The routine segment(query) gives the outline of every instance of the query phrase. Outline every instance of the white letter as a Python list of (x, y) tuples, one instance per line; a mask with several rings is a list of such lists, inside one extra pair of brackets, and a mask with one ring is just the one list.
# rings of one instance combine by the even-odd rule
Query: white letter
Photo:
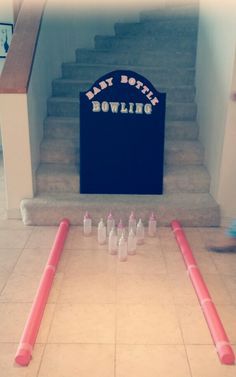
[(102, 111), (104, 112), (108, 112), (109, 110), (109, 106), (108, 102), (104, 101), (102, 103)]
[(141, 89), (139, 88), (144, 85), (143, 84), (141, 81), (137, 81), (137, 83), (135, 87), (138, 89)]
[(107, 85), (105, 81), (103, 81), (99, 82), (99, 83), (101, 90), (108, 88), (107, 87)]
[(132, 114), (134, 113), (133, 109), (134, 107), (134, 103), (129, 103), (129, 113), (133, 113)]
[(127, 83), (128, 81), (128, 77), (125, 75), (121, 75), (121, 83)]
[(135, 78), (129, 78), (129, 83), (131, 86), (135, 85), (136, 81)]
[(121, 108), (120, 112), (123, 113), (128, 113), (128, 109), (126, 108), (126, 104), (123, 102), (121, 102)]
[(152, 105), (155, 106), (159, 101), (155, 96), (151, 101)]
[(94, 93), (93, 95), (92, 91), (88, 91), (86, 94), (86, 95), (90, 101), (94, 96)]
[(148, 115), (150, 115), (152, 112), (152, 105), (150, 104), (145, 104), (144, 108), (144, 112)]
[(153, 93), (151, 90), (146, 96), (149, 100), (153, 99), (151, 98), (153, 94)]
[(100, 92), (102, 91), (98, 88), (96, 87), (95, 87), (93, 87), (94, 96)]
[(148, 87), (144, 85), (143, 88), (143, 90), (141, 92), (144, 94), (148, 92), (149, 90), (149, 88)]
[(113, 77), (111, 77), (105, 80), (108, 84), (108, 86), (112, 86), (113, 84), (112, 79), (113, 81)]
[(112, 113), (118, 113), (119, 103), (120, 102), (110, 102), (110, 105)]
[(136, 114), (143, 114), (143, 104), (141, 103), (136, 103)]
[(92, 111), (95, 112), (100, 112), (101, 111), (100, 107), (100, 103), (97, 101), (92, 101), (93, 107)]

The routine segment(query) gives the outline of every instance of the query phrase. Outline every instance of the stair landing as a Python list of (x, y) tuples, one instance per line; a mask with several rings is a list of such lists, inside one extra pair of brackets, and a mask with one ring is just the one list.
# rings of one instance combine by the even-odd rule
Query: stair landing
[(65, 193), (66, 194), (50, 194), (40, 195), (32, 199), (24, 199), (21, 204), (21, 209), (23, 221), (25, 225), (58, 225), (62, 218), (68, 218), (72, 225), (82, 225), (83, 218), (85, 211), (89, 211), (96, 225), (101, 217), (106, 218), (111, 210), (117, 222), (121, 218), (126, 224), (131, 211), (135, 211), (137, 217), (141, 217), (146, 225), (151, 212), (153, 211), (157, 216), (159, 226), (169, 226), (172, 219), (178, 219), (183, 226), (198, 226), (202, 227), (215, 226), (219, 226), (219, 207), (209, 193), (172, 193), (152, 196), (148, 195), (93, 195)]

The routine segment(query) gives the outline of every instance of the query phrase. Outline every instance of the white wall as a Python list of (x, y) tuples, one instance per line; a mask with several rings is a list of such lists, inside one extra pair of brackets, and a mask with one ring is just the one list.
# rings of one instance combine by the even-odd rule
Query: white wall
[[(230, 92), (232, 88), (232, 79), (236, 38), (236, 2), (229, 0), (223, 3), (218, 2), (211, 0), (200, 0), (199, 30), (196, 71), (197, 100), (198, 106), (198, 120), (200, 128), (200, 139), (205, 147), (205, 157), (206, 165), (211, 176), (211, 193), (221, 206), (223, 217), (236, 216), (236, 200), (231, 196), (231, 215), (225, 205), (224, 195), (226, 195), (225, 186), (222, 182), (224, 178), (222, 174), (225, 168), (226, 161), (223, 157), (226, 150), (231, 154), (235, 154), (235, 150), (236, 140), (234, 140), (234, 148), (227, 143), (225, 138), (229, 127), (227, 123), (230, 100)], [(232, 169), (230, 181), (226, 184), (236, 184), (236, 169)]]
[[(7, 23), (13, 23), (13, 7), (12, 0), (2, 0), (0, 3), (0, 22)], [(0, 58), (0, 76), (2, 71), (5, 62), (5, 58)], [(1, 124), (0, 126), (0, 151), (2, 150), (2, 146), (1, 129)]]
[[(222, 211), (222, 218), (225, 223), (228, 223), (232, 218), (236, 219), (236, 149), (236, 98), (232, 99), (232, 95), (228, 102), (228, 108), (226, 120), (224, 141), (222, 155), (222, 160), (220, 172), (218, 197), (221, 205)], [(231, 93), (236, 93), (236, 48), (235, 50), (234, 64), (233, 71), (233, 76), (231, 88)]]
[[(12, 23), (13, 25), (13, 5), (12, 0), (2, 0), (0, 3), (0, 22), (7, 23)], [(0, 75), (3, 68), (5, 60), (5, 58), (0, 58)]]

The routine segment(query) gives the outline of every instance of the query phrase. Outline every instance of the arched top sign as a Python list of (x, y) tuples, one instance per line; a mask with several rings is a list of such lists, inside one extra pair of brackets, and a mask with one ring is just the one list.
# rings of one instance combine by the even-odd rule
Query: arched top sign
[[(163, 183), (163, 158), (164, 136), (165, 104), (166, 95), (157, 91), (151, 82), (138, 73), (128, 70), (119, 70), (110, 72), (95, 81), (91, 88), (80, 94), (80, 161), (81, 193), (147, 194), (161, 194)], [(119, 178), (121, 171), (123, 171), (124, 176)], [(152, 171), (147, 174), (147, 169)]]
[[(140, 115), (142, 114), (151, 115), (156, 108), (161, 106), (160, 100), (162, 100), (163, 94), (159, 93), (150, 82), (142, 76), (132, 71), (124, 70), (119, 70), (108, 73), (96, 81), (93, 86), (84, 94), (91, 103), (93, 112), (110, 112), (114, 114), (135, 114)], [(132, 102), (135, 98), (137, 102)], [(113, 101), (108, 101), (109, 99)]]

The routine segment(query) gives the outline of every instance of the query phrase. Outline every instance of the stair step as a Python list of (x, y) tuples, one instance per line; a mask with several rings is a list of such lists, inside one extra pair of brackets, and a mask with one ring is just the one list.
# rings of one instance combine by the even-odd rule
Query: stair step
[(217, 204), (210, 194), (202, 193), (178, 193), (153, 196), (145, 195), (104, 195), (68, 194), (65, 193), (61, 194), (41, 195), (32, 199), (24, 199), (21, 203), (21, 212), (23, 221), (25, 225), (58, 225), (62, 218), (69, 218), (71, 225), (81, 225), (85, 211), (89, 211), (96, 225), (101, 217), (105, 218), (111, 210), (116, 220), (122, 218), (126, 224), (131, 210), (135, 210), (136, 215), (142, 218), (146, 224), (149, 217), (152, 211), (158, 214), (158, 226), (169, 226), (171, 221), (177, 218), (183, 226), (198, 226), (202, 227), (211, 226), (219, 226), (220, 222), (219, 208)]
[(113, 51), (94, 49), (80, 49), (82, 48), (76, 50), (76, 62), (79, 64), (98, 64), (132, 66), (160, 67), (171, 68), (193, 68), (195, 65), (195, 53), (189, 53), (185, 51), (181, 52), (171, 52), (163, 50), (158, 52), (152, 51), (145, 51), (145, 53), (141, 50), (129, 52), (131, 51)]
[[(37, 193), (41, 193), (64, 192), (78, 193), (80, 189), (79, 171), (75, 165), (55, 164), (40, 164), (36, 176), (36, 183)], [(197, 166), (193, 165), (191, 166), (165, 166), (164, 173), (164, 193), (185, 192), (209, 192), (209, 176), (206, 170), (203, 166)]]
[(174, 23), (183, 21), (187, 19), (192, 23), (198, 22), (198, 16), (199, 0), (195, 0), (191, 1), (188, 0), (186, 4), (183, 4), (183, 1), (179, 1), (179, 6), (177, 3), (174, 7), (173, 3), (163, 5), (156, 6), (155, 9), (142, 11), (140, 14), (140, 22), (161, 21), (171, 21), (174, 25)]
[(187, 18), (176, 18), (174, 22), (173, 19), (161, 19), (157, 21), (141, 22), (127, 22), (123, 23), (119, 22), (114, 25), (115, 35), (119, 37), (138, 37), (158, 35), (159, 36), (187, 36), (191, 36), (193, 39), (197, 37), (198, 21), (197, 17), (194, 19), (185, 17)]
[[(41, 145), (41, 163), (51, 163), (74, 164), (79, 163), (79, 143), (76, 143), (75, 140), (65, 139), (44, 139)], [(165, 143), (165, 163), (169, 165), (199, 165), (203, 164), (203, 149), (200, 143), (196, 141), (173, 141), (167, 140)]]
[(95, 45), (95, 49), (112, 51), (115, 50), (124, 51), (131, 50), (129, 51), (136, 50), (149, 51), (153, 49), (157, 51), (165, 49), (165, 51), (178, 52), (186, 51), (192, 53), (196, 53), (196, 39), (189, 36), (175, 36), (171, 37), (169, 36), (164, 36), (154, 35), (150, 37), (145, 37), (145, 36), (141, 38), (127, 37), (122, 38), (122, 37), (103, 35), (97, 35), (94, 39)]
[(119, 70), (130, 70), (134, 71), (143, 76), (149, 80), (158, 84), (158, 86), (168, 86), (166, 87), (175, 86), (190, 86), (194, 85), (195, 70), (191, 68), (174, 68), (170, 69), (166, 68), (143, 67), (129, 66), (121, 66), (101, 65), (70, 63), (63, 63), (62, 66), (62, 74), (64, 79), (72, 79), (94, 81), (98, 80), (102, 76), (112, 71)]
[[(52, 97), (48, 99), (48, 104), (47, 108), (49, 116), (58, 117), (79, 117), (80, 107), (78, 98), (60, 97)], [(181, 120), (185, 121), (194, 121), (196, 117), (196, 113), (197, 109), (195, 103), (167, 103), (166, 110), (166, 120), (169, 121)]]
[[(55, 79), (52, 84), (52, 92), (53, 96), (79, 98), (81, 92), (89, 90), (93, 83), (92, 81), (84, 81), (68, 79)], [(170, 102), (178, 101), (176, 102), (193, 102), (195, 97), (195, 86), (187, 86), (171, 87), (167, 88), (163, 87), (159, 87), (152, 82), (153, 86), (159, 89), (158, 91), (167, 93), (167, 100)]]
[(181, 166), (169, 166), (165, 166), (164, 179), (164, 193), (173, 193), (190, 192), (194, 193), (201, 192), (205, 193), (209, 192), (210, 180), (209, 175), (207, 171), (204, 166), (199, 166), (191, 165), (193, 166), (188, 165), (183, 167)]
[(80, 188), (79, 187), (79, 176), (77, 167), (75, 165), (53, 164), (40, 164), (36, 174), (36, 185), (37, 193), (54, 192), (64, 192), (62, 193), (71, 192), (75, 192), (73, 193), (79, 192)]
[(40, 153), (40, 159), (41, 163), (51, 163), (74, 164), (78, 163), (79, 144), (75, 140), (67, 139), (57, 139), (45, 138), (41, 144)]
[[(80, 122), (79, 118), (61, 117), (48, 117), (45, 121), (45, 126), (44, 130), (46, 138), (75, 139), (79, 141), (79, 134)], [(175, 140), (196, 140), (198, 137), (198, 127), (196, 122), (192, 122), (184, 121), (181, 122), (177, 121), (167, 122), (166, 121), (165, 134), (166, 139)]]
[(183, 166), (192, 165), (202, 165), (204, 161), (204, 151), (202, 146), (199, 142), (195, 141), (173, 141), (167, 140), (165, 143), (165, 165), (179, 165)]
[(175, 140), (173, 141), (182, 140), (197, 140), (198, 138), (198, 127), (196, 122), (192, 121), (169, 121), (171, 122), (166, 122), (165, 131), (165, 139), (168, 140)]
[(67, 139), (78, 140), (79, 130), (79, 125), (80, 123), (79, 118), (67, 117), (69, 118), (59, 117), (49, 117), (45, 119), (44, 126), (44, 137), (49, 138), (56, 138)]

